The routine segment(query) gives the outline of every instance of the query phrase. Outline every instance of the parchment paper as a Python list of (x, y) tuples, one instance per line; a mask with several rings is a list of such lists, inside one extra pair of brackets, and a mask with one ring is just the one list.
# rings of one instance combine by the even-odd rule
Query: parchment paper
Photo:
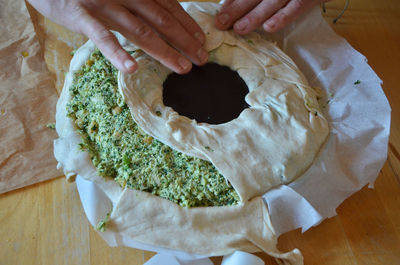
[[(265, 38), (277, 41), (278, 45), (292, 58), (303, 72), (312, 86), (321, 88), (322, 96), (320, 100), (330, 126), (330, 136), (317, 158), (307, 172), (289, 185), (283, 185), (266, 193), (263, 197), (268, 205), (271, 215), (271, 219), (277, 235), (301, 227), (303, 231), (336, 214), (335, 210), (341, 202), (367, 184), (371, 187), (386, 160), (390, 123), (390, 106), (381, 88), (381, 81), (367, 63), (366, 58), (355, 50), (342, 38), (335, 34), (323, 18), (318, 7), (308, 12), (282, 32), (274, 34), (264, 34)], [(110, 207), (103, 207), (96, 202), (105, 200), (94, 185), (78, 177), (77, 184), (83, 205), (90, 221), (95, 224), (102, 219)], [(171, 264), (187, 264), (183, 262), (173, 263), (181, 258), (197, 259), (201, 257), (166, 249), (141, 245), (121, 235), (111, 235), (106, 232), (101, 234), (111, 246), (124, 245), (159, 252), (148, 264), (166, 264), (153, 262), (161, 259), (159, 255), (169, 255), (177, 258)], [(212, 10), (212, 4), (200, 4), (204, 10)]]
[(52, 153), (52, 140), (56, 138), (56, 132), (45, 126), (50, 123), (55, 121), (55, 107), (57, 99), (57, 95), (53, 80), (45, 64), (40, 46), (24, 1), (0, 1), (0, 128), (0, 193), (56, 177), (62, 175), (56, 169), (57, 164)]
[(387, 158), (387, 151), (390, 129), (390, 119), (391, 111), (388, 101), (381, 88), (382, 82), (368, 64), (366, 58), (350, 46), (345, 39), (338, 36), (324, 20), (319, 9), (315, 8), (310, 13), (305, 15), (285, 30), (282, 38), (277, 38), (283, 49), (296, 63), (303, 72), (309, 81), (311, 86), (322, 88), (324, 95), (321, 100), (325, 114), (330, 126), (330, 135), (321, 152), (307, 172), (295, 181), (287, 186), (282, 186), (270, 191), (264, 196), (269, 208), (272, 221), (277, 235), (301, 227), (303, 232), (312, 226), (319, 224), (322, 220), (336, 215), (336, 208), (347, 198), (352, 194), (368, 184), (371, 188)]

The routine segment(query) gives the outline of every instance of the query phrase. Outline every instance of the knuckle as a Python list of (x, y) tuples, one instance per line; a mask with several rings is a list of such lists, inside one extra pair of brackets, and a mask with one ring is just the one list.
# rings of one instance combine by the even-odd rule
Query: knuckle
[(290, 0), (272, 0), (268, 3), (270, 4), (269, 7), (272, 8), (270, 7), (275, 8), (280, 8), (286, 5)]
[(168, 0), (165, 0), (161, 1), (164, 8), (170, 12), (173, 13), (175, 13), (180, 10), (177, 8), (180, 6), (176, 5), (176, 2), (174, 1)]
[(125, 57), (125, 52), (123, 49), (123, 48), (116, 44), (110, 44), (99, 48), (100, 50), (109, 61), (113, 64), (117, 66), (117, 65), (121, 64), (122, 60), (123, 62)]
[(96, 43), (97, 42), (110, 42), (113, 38), (114, 37), (110, 31), (105, 28), (101, 28), (103, 29), (97, 29), (99, 30), (94, 29), (92, 33), (91, 39)]
[(110, 47), (110, 57), (115, 58), (119, 60), (120, 59), (122, 59), (123, 55), (123, 53), (122, 48), (116, 45), (112, 45), (114, 46)]
[(117, 47), (110, 47), (110, 50), (108, 52), (104, 50), (102, 52), (106, 58), (107, 57), (114, 65), (115, 62), (120, 60), (121, 56), (119, 56), (119, 51)]
[(174, 25), (174, 21), (171, 15), (165, 12), (163, 12), (157, 16), (158, 18), (157, 25), (162, 28), (169, 28)]
[(236, 11), (237, 11), (237, 12), (241, 10), (242, 8), (240, 1), (235, 1), (231, 3), (229, 7), (226, 7), (230, 9), (228, 10), (233, 13)]
[(179, 55), (173, 51), (172, 51), (169, 49), (165, 49), (163, 53), (163, 58), (160, 60), (162, 64), (169, 66), (176, 66), (176, 62), (178, 61)]
[(255, 13), (255, 14), (248, 15), (247, 17), (249, 24), (254, 25), (258, 25), (262, 23), (263, 18), (263, 14), (259, 13)]
[(280, 24), (281, 23), (285, 23), (288, 19), (288, 15), (286, 11), (284, 10), (282, 10), (276, 14), (276, 17)]
[(152, 37), (153, 33), (153, 32), (150, 27), (144, 24), (140, 24), (142, 25), (138, 25), (133, 31), (134, 35), (139, 39), (146, 39)]

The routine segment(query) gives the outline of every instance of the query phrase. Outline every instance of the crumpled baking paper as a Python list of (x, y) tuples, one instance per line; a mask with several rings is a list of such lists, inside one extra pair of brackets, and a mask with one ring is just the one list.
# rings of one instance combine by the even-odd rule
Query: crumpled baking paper
[(310, 13), (305, 15), (285, 30), (282, 38), (278, 40), (282, 48), (296, 63), (303, 72), (312, 86), (321, 88), (323, 93), (321, 103), (324, 108), (324, 114), (330, 124), (330, 136), (312, 165), (307, 172), (286, 187), (279, 187), (263, 195), (269, 207), (272, 222), (277, 235), (301, 227), (303, 232), (312, 226), (319, 224), (322, 220), (336, 215), (336, 209), (346, 198), (366, 185), (372, 186), (386, 160), (390, 128), (390, 122), (391, 110), (387, 99), (381, 87), (382, 82), (368, 64), (366, 58), (350, 46), (347, 41), (337, 35), (322, 17), (319, 8), (315, 8)]
[[(123, 235), (106, 230), (100, 233), (103, 239), (112, 247), (121, 246), (125, 246), (159, 253), (150, 259), (145, 265), (212, 265), (213, 263), (207, 257), (199, 255), (195, 255), (176, 250), (158, 247), (135, 241)], [(92, 182), (84, 179), (78, 175), (76, 179), (76, 183), (79, 195), (85, 212), (90, 223), (95, 227), (101, 219), (102, 220), (109, 210), (112, 204), (107, 195)], [(261, 259), (254, 255), (241, 251), (237, 251), (229, 255), (224, 257), (222, 265), (234, 265), (238, 264), (255, 265), (263, 265), (264, 263)]]
[(0, 134), (0, 193), (5, 192), (62, 175), (56, 168), (57, 163), (52, 153), (52, 142), (56, 137), (55, 131), (46, 127), (49, 123), (54, 122), (55, 108), (58, 97), (56, 91), (53, 80), (47, 68), (40, 45), (24, 1), (0, 1), (0, 8)]
[[(322, 17), (319, 8), (315, 8), (300, 18), (282, 32), (274, 34), (264, 34), (265, 38), (277, 41), (278, 45), (292, 58), (303, 72), (312, 86), (321, 88), (321, 104), (330, 126), (330, 135), (311, 167), (300, 177), (289, 185), (283, 185), (267, 192), (263, 197), (268, 205), (274, 227), (277, 235), (301, 227), (303, 232), (336, 214), (335, 210), (342, 201), (366, 185), (372, 186), (386, 159), (390, 124), (390, 106), (381, 88), (381, 81), (367, 63), (366, 58), (355, 50), (342, 38), (335, 34)], [(121, 235), (105, 231), (101, 236), (112, 246), (123, 245), (146, 250), (160, 252), (145, 264), (209, 264), (206, 258), (173, 250), (160, 248), (139, 243)], [(92, 225), (96, 225), (110, 209), (110, 204), (106, 196), (92, 183), (77, 177), (77, 185), (84, 209)], [(239, 259), (244, 258), (240, 264), (263, 264), (251, 254), (244, 255), (234, 252), (224, 265), (238, 264)], [(213, 4), (200, 4), (203, 9), (213, 9)]]

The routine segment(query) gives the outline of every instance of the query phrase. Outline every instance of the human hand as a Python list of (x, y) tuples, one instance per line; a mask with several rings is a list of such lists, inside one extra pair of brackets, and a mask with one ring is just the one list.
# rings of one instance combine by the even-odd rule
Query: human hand
[(208, 54), (202, 47), (205, 41), (205, 35), (198, 25), (184, 10), (176, 0), (28, 0), (40, 13), (57, 23), (75, 32), (83, 34), (93, 41), (102, 53), (120, 70), (124, 72), (133, 72), (138, 68), (137, 63), (120, 45), (110, 30), (117, 31), (137, 46), (169, 68), (176, 72), (181, 74), (189, 72), (192, 66), (191, 61), (198, 65), (204, 64), (208, 58)]
[(270, 32), (275, 32), (283, 28), (301, 14), (317, 4), (329, 1), (330, 0), (226, 0), (223, 4), (219, 12), (216, 17), (216, 27), (222, 30), (230, 29), (233, 26), (234, 31), (239, 34), (247, 34), (262, 25), (265, 31)]

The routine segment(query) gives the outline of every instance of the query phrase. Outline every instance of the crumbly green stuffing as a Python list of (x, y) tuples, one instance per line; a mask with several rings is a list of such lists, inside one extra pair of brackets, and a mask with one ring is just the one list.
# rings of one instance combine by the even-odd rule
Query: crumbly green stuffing
[(71, 99), (67, 105), (68, 116), (72, 118), (82, 138), (80, 145), (81, 150), (88, 151), (99, 175), (112, 178), (123, 187), (146, 191), (172, 201), (184, 207), (233, 205), (238, 203), (239, 197), (228, 181), (222, 176), (210, 162), (188, 156), (174, 150), (148, 135), (135, 123), (128, 108), (118, 90), (117, 83), (117, 71), (108, 60), (107, 61), (97, 49), (77, 73), (75, 73), (74, 80), (70, 88)]
[(96, 225), (95, 229), (101, 232), (105, 232), (107, 228), (108, 223), (110, 219), (111, 211), (106, 214), (106, 217), (99, 221), (100, 222)]
[(50, 129), (55, 129), (56, 125), (55, 123), (49, 123), (45, 126)]

